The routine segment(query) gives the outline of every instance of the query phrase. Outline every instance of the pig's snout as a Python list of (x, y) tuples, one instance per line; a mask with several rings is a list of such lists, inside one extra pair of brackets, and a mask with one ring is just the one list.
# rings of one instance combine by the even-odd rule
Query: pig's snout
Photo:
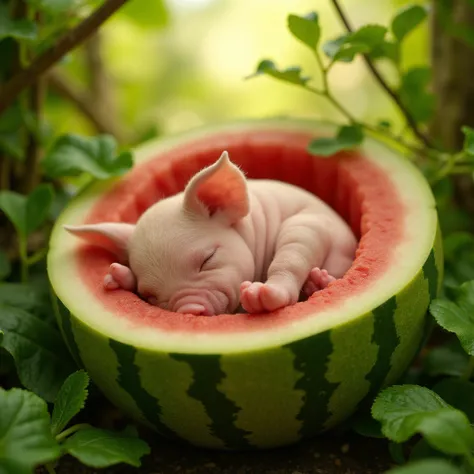
[(199, 304), (188, 303), (180, 306), (176, 309), (176, 312), (188, 314), (199, 315), (205, 315), (207, 311), (206, 312), (206, 308), (203, 305)]

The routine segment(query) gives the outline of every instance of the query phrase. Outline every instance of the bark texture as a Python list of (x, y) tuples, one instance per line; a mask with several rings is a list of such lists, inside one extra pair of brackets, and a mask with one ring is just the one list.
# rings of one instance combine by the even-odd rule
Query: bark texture
[[(443, 27), (443, 23), (446, 19), (445, 13), (440, 7), (440, 0), (433, 0), (432, 5), (431, 28), (431, 55), (433, 71), (433, 86), (437, 99), (437, 107), (435, 116), (430, 128), (431, 140), (448, 150), (458, 150), (462, 147), (463, 139), (461, 127), (466, 125), (474, 128), (474, 48), (462, 40), (454, 37)], [(467, 175), (453, 177), (456, 201), (465, 209), (474, 215), (474, 184), (471, 176)], [(452, 8), (452, 20), (455, 24), (470, 28), (474, 33), (474, 10), (473, 3), (468, 0), (451, 0)]]

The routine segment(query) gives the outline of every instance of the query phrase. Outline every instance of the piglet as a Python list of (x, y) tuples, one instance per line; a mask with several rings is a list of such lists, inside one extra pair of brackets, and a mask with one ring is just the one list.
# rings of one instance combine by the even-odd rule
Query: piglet
[(302, 290), (308, 295), (327, 286), (333, 280), (342, 277), (352, 264), (357, 243), (354, 235), (343, 219), (332, 209), (314, 195), (290, 184), (271, 180), (247, 180), (241, 170), (231, 162), (226, 151), (215, 163), (197, 173), (188, 183), (183, 192), (161, 200), (146, 210), (134, 225), (126, 223), (104, 223), (64, 227), (71, 233), (114, 250), (120, 263), (113, 263), (104, 280), (105, 288), (111, 290), (118, 288), (136, 292), (149, 303), (174, 312), (207, 316), (235, 312), (240, 303), (248, 313), (269, 312), (297, 302)]

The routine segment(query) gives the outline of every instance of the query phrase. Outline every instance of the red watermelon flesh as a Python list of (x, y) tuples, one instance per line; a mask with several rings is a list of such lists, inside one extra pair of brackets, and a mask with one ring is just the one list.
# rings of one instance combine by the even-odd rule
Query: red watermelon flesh
[(310, 316), (333, 305), (339, 305), (377, 280), (389, 266), (397, 264), (393, 259), (393, 249), (403, 236), (405, 210), (397, 190), (385, 172), (375, 163), (354, 152), (342, 152), (330, 158), (312, 156), (307, 151), (307, 145), (314, 135), (307, 131), (285, 131), (277, 130), (225, 132), (217, 137), (196, 139), (163, 152), (137, 166), (94, 204), (83, 223), (91, 223), (107, 221), (135, 222), (148, 207), (158, 200), (181, 191), (190, 177), (205, 166), (213, 163), (223, 150), (228, 150), (232, 161), (239, 165), (249, 178), (277, 179), (299, 186), (314, 193), (334, 208), (351, 226), (360, 241), (354, 263), (345, 276), (305, 301), (268, 314), (251, 315), (233, 314), (210, 317), (172, 313), (150, 305), (134, 294), (122, 290), (104, 291), (102, 282), (110, 264), (114, 261), (114, 256), (105, 250), (83, 243), (77, 245), (75, 260), (79, 275), (92, 294), (108, 310), (138, 326), (154, 327), (166, 331), (205, 333), (251, 331), (274, 327)]

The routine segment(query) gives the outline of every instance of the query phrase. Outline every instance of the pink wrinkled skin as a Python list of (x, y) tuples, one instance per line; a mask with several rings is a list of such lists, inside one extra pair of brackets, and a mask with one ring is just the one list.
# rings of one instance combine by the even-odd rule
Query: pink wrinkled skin
[(137, 293), (151, 304), (173, 312), (207, 316), (236, 312), (240, 304), (249, 313), (268, 312), (297, 302), (302, 290), (308, 296), (343, 276), (352, 264), (357, 243), (352, 231), (339, 215), (314, 195), (300, 188), (279, 181), (263, 180), (247, 180), (239, 168), (230, 161), (226, 151), (214, 164), (202, 170), (191, 179), (183, 192), (157, 202), (144, 213), (135, 225), (123, 223), (102, 223), (79, 226), (64, 226), (69, 232), (91, 241), (101, 238), (100, 245), (114, 247), (120, 263), (113, 263), (104, 279), (104, 285), (107, 290), (121, 288)]

